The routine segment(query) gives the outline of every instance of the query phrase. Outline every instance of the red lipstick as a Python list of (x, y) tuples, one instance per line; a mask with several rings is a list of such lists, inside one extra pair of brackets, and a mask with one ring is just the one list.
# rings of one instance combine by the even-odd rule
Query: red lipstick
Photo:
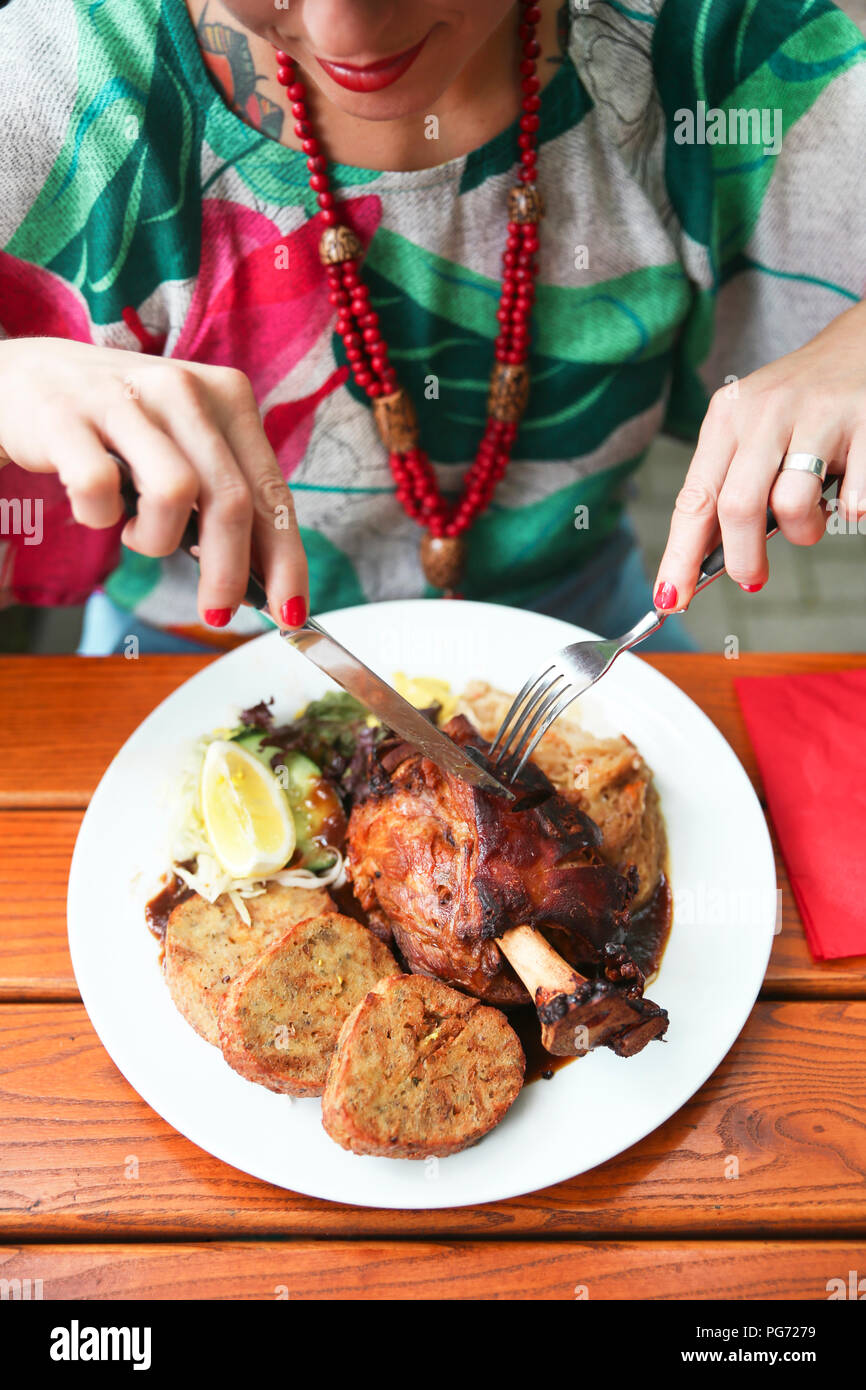
[(417, 45), (401, 53), (363, 66), (342, 62), (332, 62), (319, 57), (316, 60), (328, 76), (339, 85), (350, 91), (365, 93), (379, 91), (395, 83), (409, 68), (415, 60), (426, 42), (427, 35)]

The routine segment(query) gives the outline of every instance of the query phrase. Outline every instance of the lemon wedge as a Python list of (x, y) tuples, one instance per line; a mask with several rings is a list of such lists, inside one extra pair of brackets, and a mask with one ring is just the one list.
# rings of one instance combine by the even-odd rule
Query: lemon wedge
[(235, 879), (262, 877), (285, 867), (294, 852), (296, 839), (294, 822), (285, 794), (273, 773), (251, 754), (233, 742), (217, 740), (208, 745), (201, 773), (201, 806), (206, 833), (214, 854), (224, 869)]

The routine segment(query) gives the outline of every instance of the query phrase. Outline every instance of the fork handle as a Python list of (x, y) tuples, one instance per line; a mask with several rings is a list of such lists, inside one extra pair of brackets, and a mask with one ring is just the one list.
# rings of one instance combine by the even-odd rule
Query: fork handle
[[(711, 582), (725, 572), (726, 567), (724, 557), (723, 544), (720, 543), (703, 561), (697, 583), (695, 587), (695, 594)], [(770, 538), (778, 532), (779, 524), (771, 508), (766, 509), (766, 539)], [(831, 474), (823, 481), (821, 493), (826, 494), (835, 482), (841, 483), (842, 475), (838, 474)]]

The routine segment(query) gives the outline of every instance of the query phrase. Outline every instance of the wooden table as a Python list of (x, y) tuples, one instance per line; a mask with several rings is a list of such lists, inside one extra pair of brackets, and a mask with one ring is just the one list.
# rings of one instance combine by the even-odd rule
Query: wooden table
[[(226, 1166), (178, 1135), (135, 1094), (103, 1051), (79, 1000), (66, 946), (65, 897), (69, 860), (83, 812), (101, 774), (122, 742), (154, 705), (205, 663), (199, 658), (92, 659), (11, 657), (0, 660), (0, 1219), (0, 1278), (43, 1279), (44, 1298), (277, 1298), (748, 1298), (825, 1299), (827, 1279), (866, 1269), (866, 958), (815, 965), (809, 956), (783, 868), (779, 865), (784, 917), (760, 999), (737, 1043), (704, 1088), (674, 1117), (636, 1146), (579, 1179), (510, 1201), (454, 1210), (400, 1213), (339, 1206), (278, 1190)], [(754, 759), (733, 692), (733, 676), (862, 666), (863, 656), (668, 656), (650, 659), (697, 702), (728, 738), (761, 793)]]

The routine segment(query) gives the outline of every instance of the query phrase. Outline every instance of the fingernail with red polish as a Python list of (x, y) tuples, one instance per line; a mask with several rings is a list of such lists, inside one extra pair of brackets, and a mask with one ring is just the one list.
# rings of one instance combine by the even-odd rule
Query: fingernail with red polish
[(760, 591), (765, 585), (766, 580), (756, 584), (746, 584), (740, 583), (739, 586), (744, 592), (751, 593)]
[(227, 626), (233, 616), (234, 610), (230, 608), (221, 608), (205, 610), (205, 620), (208, 625), (217, 628), (221, 628)]
[(654, 597), (654, 604), (657, 609), (664, 611), (668, 611), (675, 608), (677, 601), (677, 590), (675, 586), (668, 582), (658, 584)]
[(296, 596), (283, 603), (281, 610), (281, 618), (288, 628), (298, 628), (306, 621), (307, 613), (306, 602), (302, 596)]

